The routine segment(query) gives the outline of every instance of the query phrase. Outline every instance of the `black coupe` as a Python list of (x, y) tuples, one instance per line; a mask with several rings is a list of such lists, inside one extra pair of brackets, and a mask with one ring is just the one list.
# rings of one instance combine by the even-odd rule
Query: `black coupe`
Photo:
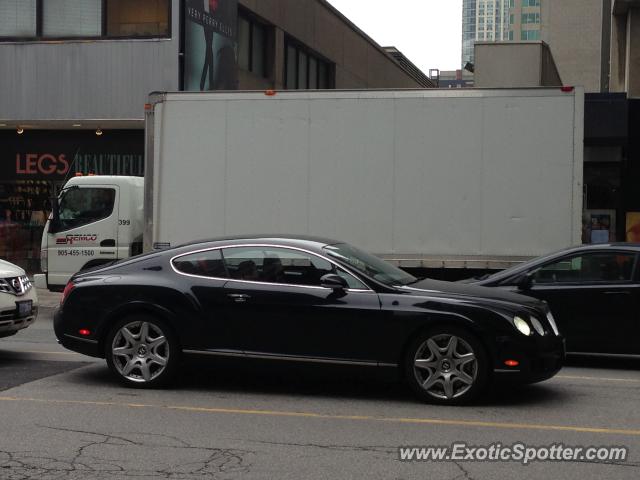
[(499, 290), (430, 280), (420, 280), (361, 250), (344, 243), (319, 238), (286, 236), (264, 236), (222, 239), (191, 244), (141, 256), (74, 276), (66, 287), (54, 324), (57, 337), (66, 348), (92, 356), (105, 357), (111, 370), (128, 386), (153, 386), (165, 384), (178, 372), (182, 355), (234, 357), (350, 365), (399, 369), (419, 396), (437, 403), (459, 403), (475, 397), (493, 379), (506, 379), (529, 383), (551, 378), (562, 366), (565, 346), (545, 302)]

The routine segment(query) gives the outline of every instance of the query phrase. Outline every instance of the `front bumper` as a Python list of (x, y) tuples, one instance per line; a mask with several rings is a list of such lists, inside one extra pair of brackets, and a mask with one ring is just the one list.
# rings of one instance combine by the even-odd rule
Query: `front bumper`
[[(0, 338), (7, 337), (15, 334), (19, 331), (28, 327), (34, 323), (37, 317), (38, 311), (38, 298), (33, 288), (23, 295), (18, 296), (7, 293), (0, 293)], [(33, 303), (32, 314), (25, 316), (19, 316), (16, 302), (29, 301), (30, 299)]]
[[(535, 383), (551, 378), (560, 371), (564, 363), (566, 353), (565, 340), (562, 336), (549, 335), (542, 337), (538, 336), (530, 337), (501, 337), (496, 340), (496, 356), (494, 363), (494, 378), (498, 381), (502, 381), (522, 383)], [(514, 360), (518, 362), (518, 366), (508, 366), (504, 363), (509, 360)]]

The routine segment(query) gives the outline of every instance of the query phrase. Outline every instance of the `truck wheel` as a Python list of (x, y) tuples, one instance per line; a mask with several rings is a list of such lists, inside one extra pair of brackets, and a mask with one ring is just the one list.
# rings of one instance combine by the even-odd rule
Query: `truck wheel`
[(125, 385), (140, 388), (147, 388), (160, 387), (168, 384), (175, 375), (179, 361), (179, 351), (177, 339), (169, 327), (163, 322), (151, 316), (145, 315), (135, 315), (123, 319), (114, 326), (107, 338), (105, 345), (105, 355), (109, 367)]
[(484, 349), (478, 340), (467, 331), (456, 327), (438, 327), (416, 337), (409, 346), (405, 360), (404, 369), (405, 376), (411, 387), (421, 399), (433, 403), (453, 405), (467, 403), (481, 393), (486, 385), (488, 376), (488, 360)]

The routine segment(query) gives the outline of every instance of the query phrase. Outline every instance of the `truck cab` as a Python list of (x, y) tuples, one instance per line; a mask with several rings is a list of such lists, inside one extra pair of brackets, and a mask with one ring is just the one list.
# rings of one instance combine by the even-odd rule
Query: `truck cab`
[(52, 291), (61, 291), (74, 273), (142, 253), (144, 179), (140, 177), (116, 176), (75, 176), (67, 182), (53, 206), (53, 211), (45, 226), (41, 244), (41, 266), (43, 274), (34, 276), (37, 288), (47, 288)]

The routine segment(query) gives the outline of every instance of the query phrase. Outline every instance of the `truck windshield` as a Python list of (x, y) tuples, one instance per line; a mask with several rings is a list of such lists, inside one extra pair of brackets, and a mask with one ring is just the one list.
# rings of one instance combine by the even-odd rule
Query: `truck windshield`
[(397, 268), (381, 259), (347, 244), (337, 244), (324, 247), (327, 254), (335, 258), (350, 267), (388, 286), (404, 285), (408, 285), (417, 281), (418, 279)]
[(63, 191), (60, 197), (59, 210), (60, 223), (62, 230), (66, 230), (88, 224), (109, 217), (113, 211), (115, 199), (115, 190), (112, 188), (71, 188)]

